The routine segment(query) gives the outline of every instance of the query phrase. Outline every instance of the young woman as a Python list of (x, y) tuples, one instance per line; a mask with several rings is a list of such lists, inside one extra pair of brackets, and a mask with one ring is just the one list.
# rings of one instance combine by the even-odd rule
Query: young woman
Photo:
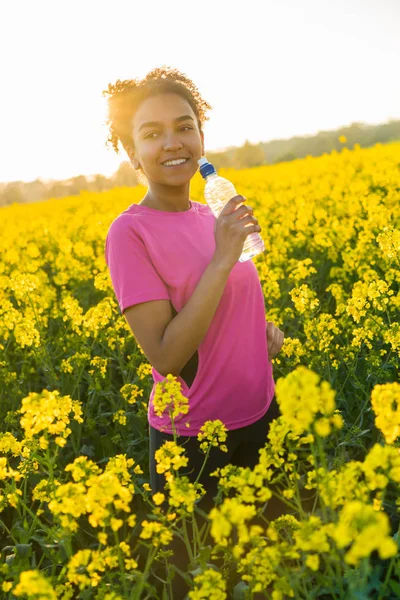
[(264, 298), (256, 267), (251, 259), (243, 263), (238, 261), (248, 234), (261, 230), (251, 207), (244, 205), (242, 195), (231, 198), (217, 219), (207, 205), (190, 200), (190, 182), (198, 169), (198, 161), (205, 153), (202, 125), (206, 118), (205, 111), (211, 107), (201, 97), (192, 81), (178, 71), (170, 68), (156, 68), (142, 80), (118, 81), (102, 93), (108, 96), (110, 141), (116, 151), (120, 141), (140, 179), (149, 188), (140, 203), (131, 205), (112, 222), (106, 238), (105, 256), (119, 307), (151, 365), (154, 384), (149, 401), (150, 476), (153, 494), (164, 490), (164, 476), (157, 474), (154, 453), (167, 440), (174, 439), (168, 415), (156, 416), (152, 402), (156, 383), (163, 381), (168, 373), (175, 375), (181, 384), (183, 394), (189, 399), (189, 413), (175, 418), (176, 431), (189, 459), (188, 468), (179, 470), (195, 480), (204, 459), (196, 437), (205, 420), (220, 419), (228, 429), (227, 453), (213, 447), (200, 481), (208, 492), (202, 506), (209, 508), (216, 490), (216, 478), (209, 475), (218, 467), (229, 463), (253, 467), (258, 461), (259, 449), (265, 444), (269, 423), (280, 414), (274, 396), (274, 384), (271, 360), (281, 349), (284, 333), (271, 323), (266, 324)]

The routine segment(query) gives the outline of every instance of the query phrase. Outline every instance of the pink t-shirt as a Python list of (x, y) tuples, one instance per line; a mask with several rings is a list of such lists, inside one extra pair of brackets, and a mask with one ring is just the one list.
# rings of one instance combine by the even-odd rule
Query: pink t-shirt
[[(236, 429), (252, 424), (265, 414), (273, 398), (275, 386), (271, 364), (268, 357), (264, 298), (256, 267), (251, 259), (243, 263), (238, 261), (231, 270), (221, 298), (208, 330), (198, 349), (198, 369), (191, 387), (178, 375), (183, 395), (189, 399), (189, 412), (174, 419), (177, 434), (195, 437), (206, 420), (220, 419), (228, 429)], [(163, 299), (170, 300), (177, 313), (186, 305), (213, 256), (215, 249), (214, 216), (208, 205), (190, 201), (191, 209), (181, 212), (166, 212), (133, 203), (110, 223), (105, 245), (105, 256), (117, 301), (122, 314), (126, 308), (139, 303)], [(150, 426), (172, 434), (171, 422), (167, 411), (160, 417), (155, 415), (152, 401), (157, 383), (166, 379), (152, 367), (153, 388), (149, 398), (148, 417)], [(184, 425), (189, 421), (190, 427)]]

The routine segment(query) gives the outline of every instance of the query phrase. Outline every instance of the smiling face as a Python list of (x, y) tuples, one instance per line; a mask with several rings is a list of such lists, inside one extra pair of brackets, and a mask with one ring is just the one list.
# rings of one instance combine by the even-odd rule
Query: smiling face
[[(164, 93), (160, 95), (152, 96), (144, 100), (139, 106), (133, 120), (132, 132), (135, 148), (126, 148), (136, 170), (140, 165), (149, 182), (177, 186), (187, 184), (198, 169), (198, 161), (204, 154), (204, 133), (200, 131), (196, 116), (188, 102), (178, 94), (172, 93)], [(164, 161), (182, 158), (187, 159), (185, 163), (177, 166), (164, 166)]]

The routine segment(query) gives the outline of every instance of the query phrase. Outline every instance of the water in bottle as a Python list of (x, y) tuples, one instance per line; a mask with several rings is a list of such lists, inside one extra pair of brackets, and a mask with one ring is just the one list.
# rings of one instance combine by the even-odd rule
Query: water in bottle
[[(218, 175), (214, 166), (203, 156), (198, 162), (200, 166), (200, 172), (202, 177), (206, 180), (204, 193), (206, 202), (210, 206), (211, 210), (215, 216), (217, 218), (228, 201), (233, 197), (238, 195), (234, 185), (228, 180)], [(265, 244), (258, 232), (254, 232), (248, 235), (244, 243), (243, 250), (239, 260), (240, 262), (244, 262), (265, 251)]]

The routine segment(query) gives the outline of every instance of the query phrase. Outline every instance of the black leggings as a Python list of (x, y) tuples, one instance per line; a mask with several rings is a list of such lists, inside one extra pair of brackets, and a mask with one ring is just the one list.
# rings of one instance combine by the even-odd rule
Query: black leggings
[[(209, 477), (216, 468), (231, 464), (239, 466), (253, 468), (259, 462), (259, 449), (266, 444), (270, 422), (281, 415), (278, 405), (274, 396), (270, 405), (265, 415), (253, 424), (240, 428), (228, 431), (225, 444), (229, 452), (223, 452), (217, 447), (211, 447), (207, 462), (199, 480), (204, 486), (206, 493), (199, 504), (205, 511), (213, 506), (213, 498), (217, 492), (218, 477)], [(188, 459), (188, 466), (179, 468), (179, 474), (188, 476), (190, 481), (194, 482), (204, 461), (205, 454), (200, 448), (200, 443), (195, 436), (177, 436), (177, 443), (185, 448), (185, 455)], [(164, 492), (165, 476), (156, 472), (155, 452), (162, 446), (165, 441), (173, 441), (173, 435), (158, 430), (149, 425), (150, 454), (149, 459), (150, 481), (153, 494), (157, 492)]]
[[(259, 449), (263, 447), (267, 441), (270, 422), (281, 415), (275, 395), (265, 415), (255, 423), (241, 428), (227, 431), (226, 445), (229, 452), (223, 452), (217, 447), (212, 447), (206, 464), (199, 480), (204, 486), (206, 493), (197, 506), (208, 513), (214, 505), (213, 497), (217, 494), (218, 478), (209, 476), (216, 468), (231, 464), (239, 466), (253, 468), (259, 461)], [(187, 466), (179, 469), (179, 474), (188, 476), (190, 481), (194, 482), (204, 461), (205, 454), (200, 448), (200, 443), (195, 436), (177, 436), (177, 443), (184, 446), (189, 461)], [(174, 440), (173, 435), (161, 432), (149, 425), (150, 451), (149, 464), (152, 493), (164, 492), (165, 476), (156, 472), (155, 451), (161, 447), (165, 441)], [(173, 557), (170, 561), (185, 572), (188, 564), (188, 557), (184, 546), (178, 538), (174, 538), (167, 548), (173, 550)], [(287, 507), (274, 496), (268, 502), (265, 517), (270, 521), (287, 512)], [(178, 575), (174, 580), (172, 588), (173, 593), (172, 597), (176, 600), (183, 599), (189, 588)], [(252, 523), (258, 523), (265, 527), (266, 523), (255, 518)], [(168, 505), (167, 499), (161, 507), (167, 511)], [(200, 525), (203, 520), (196, 517)]]

